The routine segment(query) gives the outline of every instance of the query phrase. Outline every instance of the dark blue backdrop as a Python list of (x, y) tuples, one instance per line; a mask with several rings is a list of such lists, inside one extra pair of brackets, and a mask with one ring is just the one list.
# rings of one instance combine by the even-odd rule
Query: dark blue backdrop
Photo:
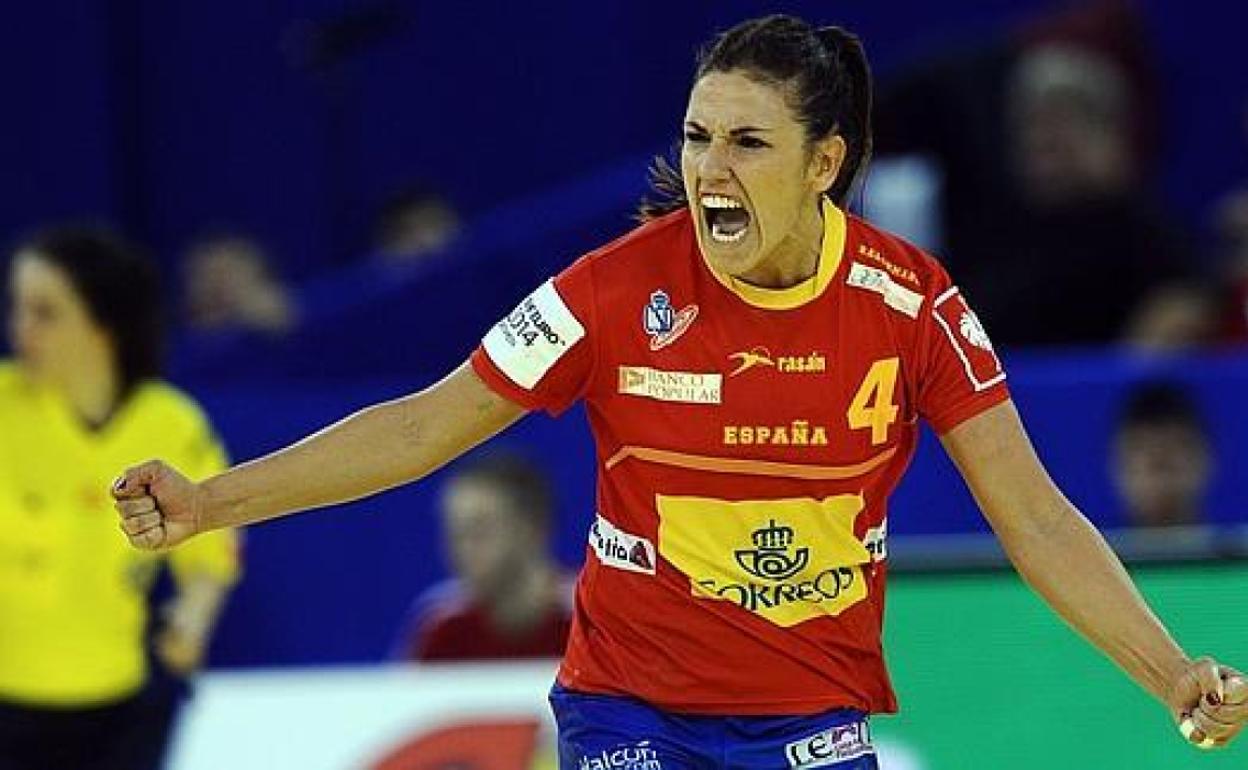
[[(409, 0), (275, 0), (271, 2), (162, 3), (137, 0), (66, 0), (54, 3), (11, 3), (0, 26), (0, 73), (6, 112), (0, 139), (0, 238), (53, 218), (94, 213), (122, 221), (132, 233), (167, 255), (198, 231), (222, 224), (250, 229), (274, 246), (289, 273), (300, 276), (363, 248), (370, 211), (388, 192), (416, 178), (444, 190), (471, 215), (613, 162), (623, 155), (662, 149), (676, 136), (696, 45), (717, 29), (760, 11), (791, 10), (823, 22), (840, 21), (861, 32), (881, 76), (951, 40), (980, 41), (1013, 23), (1064, 3), (1036, 0), (850, 2), (725, 0), (716, 2), (462, 3)], [(1241, 38), (1247, 13), (1240, 4), (1209, 4), (1196, 12), (1182, 0), (1141, 0), (1138, 4), (1156, 47), (1168, 105), (1163, 160), (1166, 194), (1180, 215), (1195, 219), (1211, 197), (1248, 177), (1243, 120), (1248, 83)], [(376, 7), (393, 8), (394, 30), (332, 68), (298, 65), (316, 24)]]

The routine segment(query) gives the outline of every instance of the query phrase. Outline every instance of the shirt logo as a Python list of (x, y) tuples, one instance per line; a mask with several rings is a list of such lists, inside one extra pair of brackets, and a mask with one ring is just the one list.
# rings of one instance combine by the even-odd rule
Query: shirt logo
[(865, 544), (854, 535), (854, 522), (866, 505), (860, 495), (839, 495), (821, 499), (799, 498), (732, 501), (701, 497), (655, 495), (660, 521), (657, 544), (664, 560), (689, 578), (691, 594), (697, 599), (730, 603), (784, 629), (815, 618), (838, 615), (869, 597), (868, 573), (873, 559)]
[(983, 326), (976, 315), (968, 308), (962, 315), (959, 322), (959, 331), (963, 337), (978, 348), (992, 352), (993, 346)]
[(654, 544), (649, 540), (629, 533), (618, 528), (598, 514), (589, 531), (589, 545), (603, 565), (626, 571), (655, 575), (656, 554)]
[(786, 745), (785, 752), (790, 768), (798, 770), (828, 766), (868, 754), (874, 753), (866, 720), (836, 726)]
[(488, 332), (483, 340), (483, 346), (490, 359), (515, 383), (530, 391), (574, 344), (585, 336), (584, 328), (556, 290), (553, 281), (548, 280), (530, 295), (511, 313)]
[(886, 305), (904, 314), (913, 319), (917, 317), (923, 301), (923, 295), (894, 281), (887, 271), (853, 262), (846, 281), (848, 285), (876, 293), (882, 297)]
[(702, 373), (658, 370), (647, 367), (620, 366), (618, 372), (618, 390), (620, 394), (638, 396), (661, 401), (697, 404), (721, 404), (722, 375), (718, 373)]
[(776, 367), (767, 348), (759, 346), (747, 351), (730, 354), (729, 359), (737, 361), (737, 368), (728, 375), (734, 377), (756, 366)]
[(934, 317), (963, 365), (968, 380), (977, 393), (1007, 379), (1006, 375), (983, 326), (958, 289), (952, 286), (938, 297), (933, 305)]
[(650, 294), (650, 300), (643, 310), (643, 328), (650, 337), (650, 350), (657, 351), (673, 343), (687, 331), (697, 317), (699, 310), (697, 304), (691, 304), (677, 312), (672, 305), (669, 295), (662, 290), (656, 290)]
[(798, 419), (787, 424), (773, 425), (724, 425), (723, 430), (722, 443), (727, 446), (746, 446), (759, 445), (782, 446), (827, 446), (829, 443), (826, 426), (812, 425), (809, 421)]
[(810, 552), (806, 547), (798, 548), (790, 555), (788, 551), (794, 540), (794, 532), (791, 527), (779, 525), (773, 520), (768, 521), (768, 526), (756, 530), (751, 534), (754, 548), (737, 550), (735, 556), (737, 563), (750, 574), (760, 578), (775, 581), (785, 580), (794, 576), (808, 565)]
[(770, 367), (782, 373), (815, 374), (827, 371), (826, 357), (816, 351), (804, 356), (773, 356), (770, 350), (763, 346), (755, 346), (749, 350), (732, 353), (727, 358), (737, 363), (736, 368), (727, 376), (734, 377), (756, 367)]

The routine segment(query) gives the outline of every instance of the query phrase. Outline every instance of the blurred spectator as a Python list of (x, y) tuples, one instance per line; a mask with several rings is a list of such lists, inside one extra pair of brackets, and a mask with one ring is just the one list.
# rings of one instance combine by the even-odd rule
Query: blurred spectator
[(1197, 281), (1176, 281), (1161, 286), (1151, 292), (1129, 318), (1123, 341), (1130, 347), (1141, 352), (1171, 352), (1218, 342), (1222, 309), (1216, 289)]
[(998, 341), (1007, 345), (1101, 343), (1118, 340), (1133, 309), (1157, 286), (1185, 276), (1188, 248), (1174, 222), (1147, 196), (1149, 127), (1156, 123), (1145, 46), (1137, 38), (1140, 26), (1127, 3), (1105, 0), (1039, 23), (1012, 39), (928, 63), (886, 88), (880, 102), (879, 153), (919, 154), (936, 162), (942, 182), (943, 231), (951, 270)]
[(194, 331), (253, 331), (276, 336), (289, 331), (295, 322), (295, 310), (286, 290), (274, 274), (263, 248), (253, 239), (242, 235), (224, 234), (199, 240), (188, 249), (184, 259), (183, 273), (184, 281), (185, 322)]
[(396, 195), (386, 202), (377, 218), (374, 237), (376, 252), (387, 261), (398, 263), (416, 262), (447, 247), (460, 231), (459, 215), (447, 199), (435, 193), (419, 188), (411, 188)]
[(412, 661), (557, 657), (563, 654), (572, 615), (573, 579), (552, 558), (549, 540), (553, 506), (549, 481), (540, 470), (517, 456), (493, 456), (464, 469), (446, 484), (441, 503), (446, 542), (455, 578), (428, 590), (415, 603), (414, 624), (401, 643), (401, 656)]
[(1116, 431), (1113, 465), (1113, 479), (1123, 502), (1126, 522), (1134, 527), (1163, 527), (1190, 526), (1204, 523), (1203, 507), (1214, 464), (1210, 443), (1197, 406), (1185, 390), (1172, 383), (1152, 382), (1138, 386), (1127, 397)]
[(1248, 188), (1234, 192), (1226, 197), (1218, 207), (1215, 217), (1215, 230), (1217, 238), (1217, 267), (1220, 279), (1224, 282), (1226, 299), (1223, 323), (1223, 330), (1228, 340), (1241, 343), (1248, 342)]
[[(107, 232), (91, 229), (53, 229), (19, 248), (10, 267), (10, 333), (16, 359), (0, 362), (0, 644), (0, 768), (7, 770), (142, 770), (159, 766), (181, 695), (162, 672), (150, 668), (144, 644), (149, 592), (163, 556), (131, 548), (117, 528), (108, 488), (114, 474), (155, 454), (172, 453), (178, 466), (198, 479), (225, 468), (224, 452), (195, 402), (159, 380), (159, 288), (153, 267), (132, 248)], [(168, 554), (177, 593), (154, 630), (156, 662), (178, 677), (188, 676), (201, 664), (221, 606), (238, 570), (235, 534), (225, 531), (194, 540)]]

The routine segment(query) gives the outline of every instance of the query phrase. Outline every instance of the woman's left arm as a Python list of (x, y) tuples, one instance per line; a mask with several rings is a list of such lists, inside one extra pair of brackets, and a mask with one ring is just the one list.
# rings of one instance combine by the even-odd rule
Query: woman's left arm
[(1191, 740), (1221, 744), (1233, 738), (1248, 717), (1248, 684), (1237, 673), (1206, 658), (1192, 662), (1145, 603), (1121, 563), (1100, 534), (1056, 486), (1037, 457), (1013, 403), (1008, 400), (957, 426), (941, 439), (1019, 574), (1059, 615), (1124, 669), (1137, 683), (1167, 705), (1180, 723), (1190, 714), (1199, 731)]

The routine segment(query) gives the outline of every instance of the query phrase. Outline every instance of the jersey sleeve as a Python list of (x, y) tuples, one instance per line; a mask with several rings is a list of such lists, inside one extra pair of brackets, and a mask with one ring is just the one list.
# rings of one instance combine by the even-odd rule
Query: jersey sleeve
[(474, 370), (493, 391), (528, 410), (542, 409), (556, 416), (569, 407), (585, 393), (591, 377), (595, 358), (593, 350), (594, 293), (591, 274), (592, 262), (582, 259), (554, 278), (543, 283), (487, 333), (470, 359)]
[(936, 289), (922, 319), (919, 344), (923, 359), (918, 387), (917, 411), (940, 434), (948, 432), (966, 420), (1009, 398), (1005, 371), (982, 324), (959, 289), (941, 272)]
[[(176, 580), (181, 584), (192, 576), (205, 575), (222, 584), (232, 584), (237, 581), (240, 571), (240, 534), (234, 530), (216, 530), (196, 536), (173, 550), (169, 556), (169, 565)], [(229, 465), (224, 448), (204, 416), (196, 409), (195, 419), (191, 421), (189, 433), (181, 457), (171, 457), (173, 464), (192, 480), (197, 481), (224, 470)]]

